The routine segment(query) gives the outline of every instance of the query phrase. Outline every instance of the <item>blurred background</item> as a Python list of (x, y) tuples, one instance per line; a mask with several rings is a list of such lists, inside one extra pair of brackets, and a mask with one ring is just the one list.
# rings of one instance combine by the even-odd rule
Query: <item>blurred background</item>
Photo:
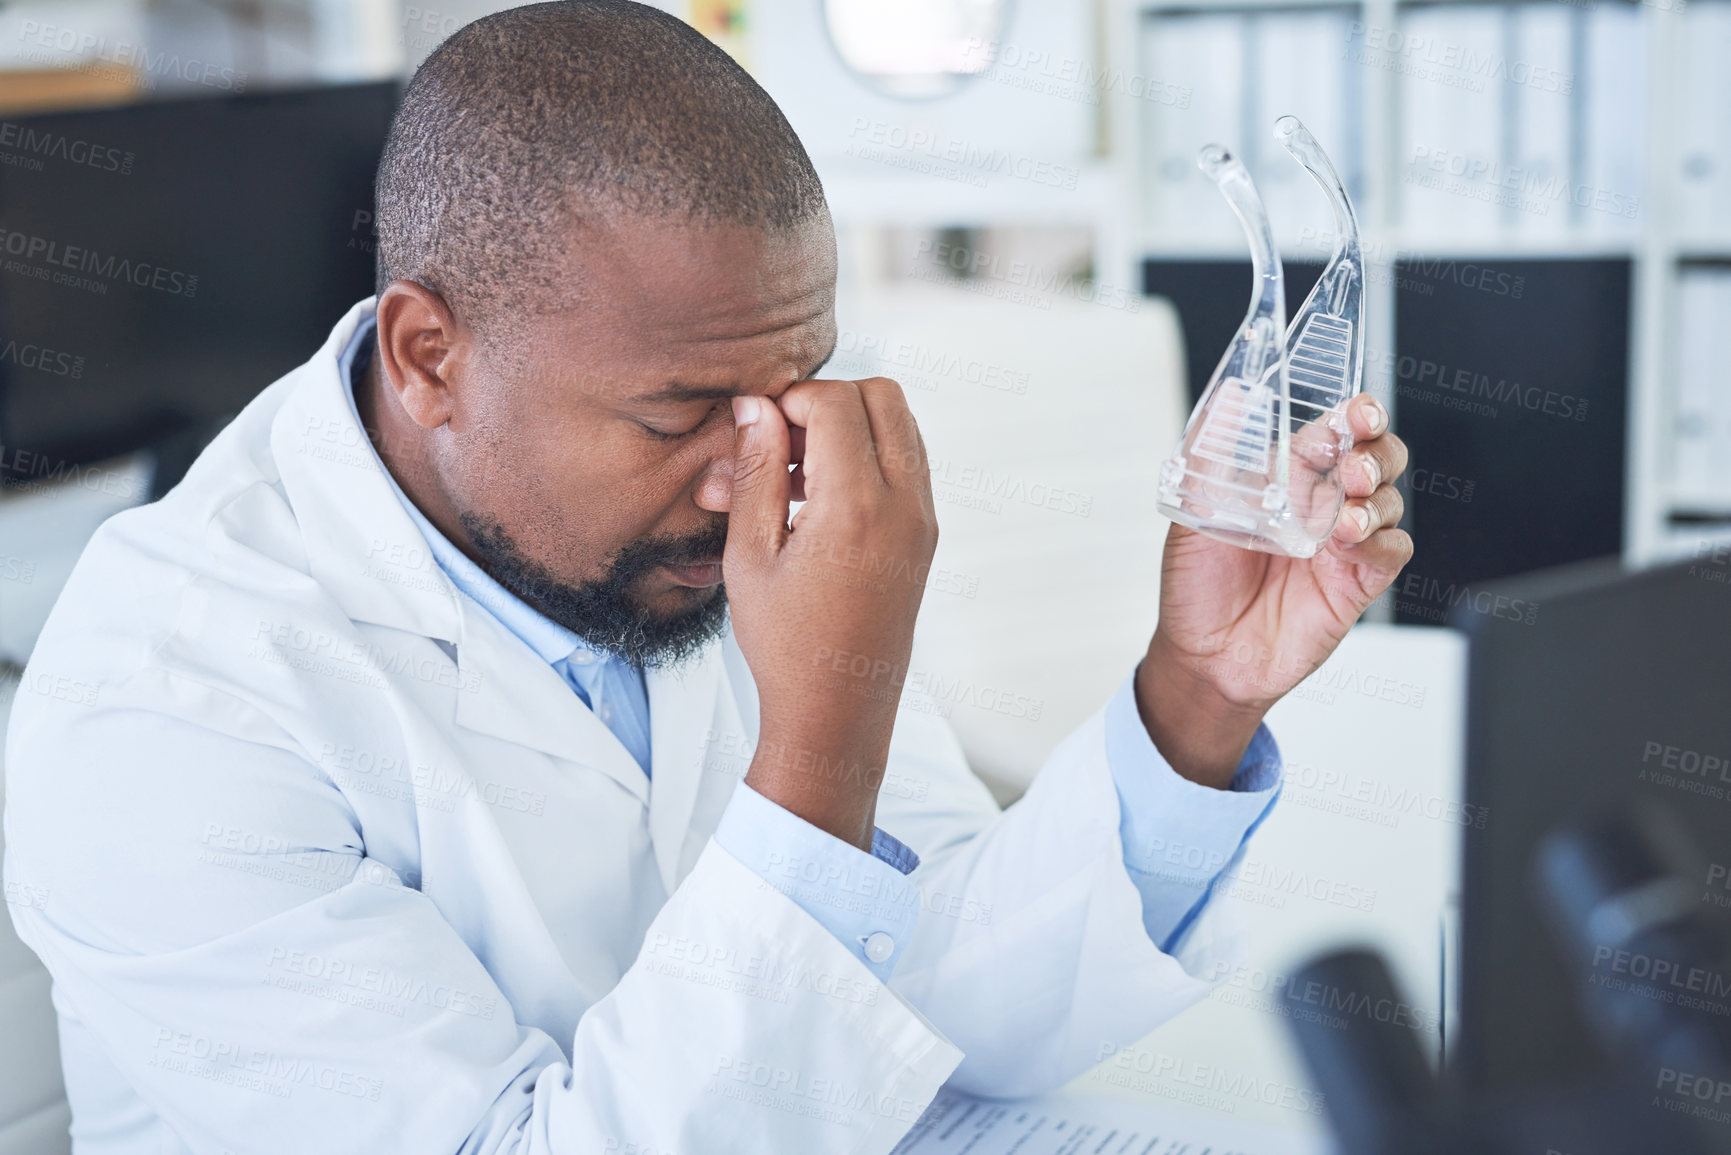
[[(1265, 199), (1284, 258), (1290, 313), (1318, 275), (1334, 244), (1328, 202), (1272, 137), (1278, 115), (1301, 116), (1342, 171), (1364, 227), (1369, 289), (1365, 384), (1386, 402), (1412, 452), (1405, 524), (1418, 543), (1412, 566), (1331, 659), (1270, 720), (1288, 762), (1284, 797), (1221, 895), (1251, 927), (1254, 962), (1200, 1007), (1077, 1082), (1098, 1093), (1256, 1120), (1303, 1137), (1321, 1133), (1324, 1105), (1288, 1042), (1278, 990), (1304, 954), (1343, 942), (1370, 943), (1392, 960), (1428, 1056), (1446, 1059), (1455, 1017), (1457, 880), (1462, 849), (1487, 823), (1462, 790), (1463, 646), (1449, 615), (1496, 612), (1483, 583), (1588, 558), (1636, 565), (1713, 555), (1731, 541), (1731, 390), (1714, 350), (1731, 316), (1731, 0), (1319, 3), (1303, 0), (664, 0), (738, 59), (780, 103), (822, 174), (839, 234), (839, 346), (826, 374), (898, 378), (926, 431), (944, 534), (923, 609), (912, 680), (932, 695), (1000, 800), (1017, 798), (1055, 743), (1101, 705), (1134, 666), (1155, 623), (1163, 522), (1154, 510), (1158, 469), (1250, 300), (1250, 266), (1240, 227), (1193, 159), (1211, 141), (1243, 155)], [(457, 0), (57, 0), (0, 4), (0, 671), (0, 723), (37, 631), (85, 540), (105, 516), (170, 489), (208, 438), (260, 389), (311, 355), (348, 305), (372, 291), (372, 173), (400, 84), (443, 38), (501, 4)], [(66, 1115), (46, 973), (0, 920), (0, 1155), (66, 1152)]]

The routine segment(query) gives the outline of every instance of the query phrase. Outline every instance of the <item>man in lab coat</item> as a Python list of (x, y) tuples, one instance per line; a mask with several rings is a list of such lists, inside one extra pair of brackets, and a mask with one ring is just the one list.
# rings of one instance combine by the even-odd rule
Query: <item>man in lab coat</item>
[(309, 362), (261, 393), (161, 502), (112, 518), (89, 544), (27, 668), (8, 735), (5, 881), (14, 924), (50, 970), (79, 1153), (888, 1152), (944, 1083), (1002, 1096), (1057, 1086), (1203, 996), (1238, 949), (1210, 895), (1278, 791), (1279, 757), (1261, 717), (1327, 654), (1411, 554), (1394, 485), (1406, 456), (1374, 400), (1355, 401), (1346, 512), (1325, 551), (1306, 561), (1240, 551), (1178, 529), (1168, 538), (1158, 631), (1113, 698), (1056, 748), (1024, 799), (1000, 813), (942, 722), (905, 683), (914, 622), (937, 530), (922, 439), (895, 382), (816, 379), (835, 343), (833, 233), (816, 174), (778, 109), (728, 58), (677, 20), (619, 0), (517, 8), (466, 27), (429, 58), (407, 91), (379, 172), (380, 294), (352, 308)]

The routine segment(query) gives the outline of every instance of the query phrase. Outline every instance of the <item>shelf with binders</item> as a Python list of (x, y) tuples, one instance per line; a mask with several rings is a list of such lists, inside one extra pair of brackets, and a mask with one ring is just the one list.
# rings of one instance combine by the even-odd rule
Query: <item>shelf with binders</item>
[(1278, 104), (1306, 119), (1346, 172), (1365, 233), (1368, 273), (1385, 284), (1371, 302), (1368, 340), (1394, 349), (1399, 267), (1437, 260), (1625, 262), (1630, 274), (1623, 315), (1560, 318), (1567, 330), (1590, 334), (1612, 324), (1626, 331), (1627, 455), (1621, 552), (1636, 565), (1675, 556), (1692, 541), (1724, 537), (1718, 521), (1731, 487), (1696, 458), (1731, 461), (1731, 445), (1701, 413), (1731, 412), (1731, 383), (1706, 405), (1679, 365), (1689, 332), (1724, 332), (1731, 319), (1725, 308), (1703, 323), (1690, 278), (1731, 258), (1731, 49), (1731, 0), (1530, 0), (1520, 3), (1398, 3), (1392, 0), (1300, 7), (1264, 0), (1186, 5), (1130, 0), (1138, 66), (1186, 96), (1180, 105), (1142, 109), (1126, 151), (1133, 158), (1130, 230), (1150, 264), (1243, 259), (1236, 223), (1189, 159), (1202, 142), (1242, 142), (1259, 187), (1263, 184), (1285, 260), (1325, 260), (1333, 237), (1322, 197), (1281, 170), (1267, 134)]
[(1146, 108), (1141, 120), (1139, 187), (1143, 244), (1160, 250), (1233, 246), (1237, 230), (1192, 159), (1200, 145), (1217, 140), (1242, 153), (1263, 194), (1282, 244), (1295, 243), (1315, 212), (1314, 189), (1280, 154), (1268, 131), (1276, 115), (1297, 113), (1332, 152), (1367, 226), (1398, 230), (1401, 247), (1610, 250), (1638, 243), (1648, 205), (1643, 154), (1648, 13), (1634, 4), (1606, 3), (1589, 9), (1535, 2), (1516, 4), (1347, 5), (1302, 9), (1260, 4), (1177, 11), (1146, 5), (1140, 11), (1141, 67), (1183, 100)]
[(1723, 354), (1724, 334), (1731, 329), (1731, 251), (1720, 255), (1693, 255), (1676, 261), (1671, 288), (1673, 298), (1661, 372), (1667, 386), (1663, 433), (1669, 445), (1661, 489), (1668, 538), (1731, 534), (1731, 382), (1727, 379)]

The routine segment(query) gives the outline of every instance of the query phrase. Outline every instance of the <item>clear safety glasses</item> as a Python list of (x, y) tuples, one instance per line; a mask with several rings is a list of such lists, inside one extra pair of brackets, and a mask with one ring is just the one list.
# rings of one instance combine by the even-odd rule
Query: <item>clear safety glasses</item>
[(1211, 144), (1200, 151), (1197, 164), (1214, 180), (1244, 228), (1251, 250), (1254, 286), (1250, 308), (1188, 420), (1179, 447), (1162, 467), (1159, 508), (1170, 519), (1238, 547), (1303, 558), (1313, 556), (1330, 537), (1345, 496), (1339, 466), (1353, 442), (1343, 408), (1362, 387), (1364, 271), (1357, 218), (1340, 178), (1316, 140), (1295, 116), (1283, 116), (1275, 123), (1274, 136), (1328, 195), (1335, 217), (1336, 243), (1326, 268), (1291, 323), (1286, 325), (1282, 266), (1264, 206), (1243, 163), (1221, 146)]

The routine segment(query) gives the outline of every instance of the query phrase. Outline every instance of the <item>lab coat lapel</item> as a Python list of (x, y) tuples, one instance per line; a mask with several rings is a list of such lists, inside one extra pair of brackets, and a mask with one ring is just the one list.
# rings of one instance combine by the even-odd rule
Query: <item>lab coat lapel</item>
[(390, 481), (353, 414), (336, 360), (374, 302), (370, 297), (349, 311), (314, 358), (291, 374), (292, 390), (271, 423), (270, 449), (299, 526), (310, 572), (352, 620), (377, 624), (444, 641), (455, 641), (458, 629), (458, 592), (433, 560), (421, 534), (393, 492)]
[(645, 804), (651, 800), (651, 791), (645, 774), (622, 743), (584, 704), (568, 683), (544, 660), (471, 599), (462, 598), (462, 636), (456, 646), (462, 690), (458, 695), (456, 721), (462, 727), (529, 747), (595, 769), (611, 777)]
[(650, 832), (661, 877), (669, 895), (675, 890), (680, 879), (681, 858), (704, 771), (704, 762), (724, 684), (720, 642), (707, 646), (700, 657), (680, 670), (646, 670), (646, 686), (650, 709), (653, 780), (650, 790)]
[(652, 783), (623, 745), (549, 665), (469, 598), (461, 596), (432, 559), (353, 417), (337, 367), (337, 356), (374, 302), (370, 297), (351, 309), (313, 360), (296, 372), (297, 386), (272, 425), (272, 450), (301, 526), (312, 572), (352, 618), (455, 643), (460, 679), (455, 718), (457, 725), (601, 771), (649, 806), (650, 831), (661, 877), (670, 894), (677, 885), (688, 830), (702, 784), (704, 760), (725, 680), (719, 642), (680, 670), (646, 670), (651, 729)]

